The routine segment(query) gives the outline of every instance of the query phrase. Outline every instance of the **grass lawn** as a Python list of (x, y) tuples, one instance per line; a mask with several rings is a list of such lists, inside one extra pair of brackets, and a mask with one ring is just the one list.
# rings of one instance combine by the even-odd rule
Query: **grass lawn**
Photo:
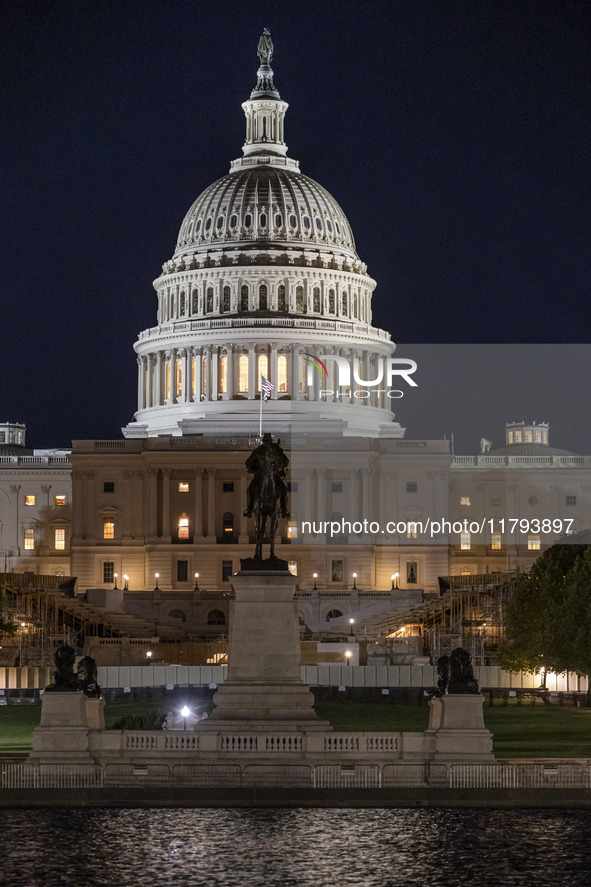
[[(591, 758), (591, 709), (535, 705), (495, 705), (491, 707), (485, 704), (484, 709), (485, 724), (493, 734), (494, 753), (499, 758), (574, 757)], [(351, 702), (339, 701), (317, 701), (316, 711), (320, 718), (328, 720), (337, 731), (400, 731), (419, 732), (427, 729), (429, 709), (427, 705)], [(30, 751), (32, 730), (39, 724), (41, 705), (0, 705), (0, 755), (26, 754)], [(154, 705), (142, 702), (108, 703), (105, 709), (105, 721), (108, 728), (123, 717), (141, 715)]]

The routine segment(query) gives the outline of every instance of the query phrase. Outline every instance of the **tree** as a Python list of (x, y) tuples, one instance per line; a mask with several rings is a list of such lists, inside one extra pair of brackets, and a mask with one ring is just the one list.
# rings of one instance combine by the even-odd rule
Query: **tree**
[(566, 578), (565, 625), (570, 636), (570, 646), (569, 669), (580, 674), (591, 675), (591, 547), (589, 547), (575, 563)]
[(573, 655), (572, 591), (569, 576), (578, 561), (588, 549), (586, 545), (572, 544), (558, 545), (551, 547), (535, 562), (530, 571), (519, 578), (516, 590), (505, 610), (505, 629), (506, 639), (499, 649), (499, 665), (509, 671), (543, 672), (544, 686), (546, 672), (550, 671), (558, 673), (573, 669)]

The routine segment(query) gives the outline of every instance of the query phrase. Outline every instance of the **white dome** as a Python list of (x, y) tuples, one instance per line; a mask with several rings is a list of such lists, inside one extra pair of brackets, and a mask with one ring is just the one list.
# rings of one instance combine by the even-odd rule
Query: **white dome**
[(297, 171), (272, 165), (262, 165), (232, 172), (210, 185), (194, 202), (181, 224), (175, 255), (175, 259), (200, 247), (222, 246), (227, 243), (234, 247), (243, 244), (247, 247), (254, 245), (259, 249), (266, 243), (275, 249), (283, 244), (292, 248), (299, 245), (348, 253), (351, 259), (358, 259), (350, 226), (339, 204), (321, 185)]

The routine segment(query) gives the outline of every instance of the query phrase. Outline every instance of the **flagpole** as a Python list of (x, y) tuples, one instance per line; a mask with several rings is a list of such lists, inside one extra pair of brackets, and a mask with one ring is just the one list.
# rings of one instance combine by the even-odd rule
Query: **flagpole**
[(262, 408), (263, 400), (262, 379), (262, 375), (260, 378), (260, 410), (259, 433), (259, 437), (262, 441)]

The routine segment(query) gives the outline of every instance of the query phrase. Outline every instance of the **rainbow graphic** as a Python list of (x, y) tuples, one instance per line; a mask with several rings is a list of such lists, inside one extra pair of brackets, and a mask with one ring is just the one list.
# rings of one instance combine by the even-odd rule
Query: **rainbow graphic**
[(325, 365), (319, 358), (312, 354), (308, 353), (302, 353), (302, 356), (307, 363), (315, 367), (320, 373), (322, 375), (323, 371), (328, 378), (328, 373), (327, 369)]

